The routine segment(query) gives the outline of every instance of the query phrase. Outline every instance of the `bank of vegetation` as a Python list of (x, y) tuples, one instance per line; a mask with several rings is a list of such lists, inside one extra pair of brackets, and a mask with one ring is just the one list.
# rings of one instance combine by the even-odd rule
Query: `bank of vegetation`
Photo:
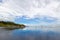
[(25, 25), (23, 24), (18, 24), (13, 22), (5, 21), (0, 21), (0, 27), (4, 27), (3, 28), (11, 30), (16, 29), (21, 29), (25, 28)]

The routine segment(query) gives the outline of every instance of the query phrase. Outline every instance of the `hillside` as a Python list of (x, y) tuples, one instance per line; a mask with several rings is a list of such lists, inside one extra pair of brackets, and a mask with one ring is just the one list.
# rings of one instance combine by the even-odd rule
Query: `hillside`
[(0, 21), (0, 27), (2, 27), (6, 29), (22, 29), (26, 26), (23, 24), (17, 24), (13, 22), (5, 21)]

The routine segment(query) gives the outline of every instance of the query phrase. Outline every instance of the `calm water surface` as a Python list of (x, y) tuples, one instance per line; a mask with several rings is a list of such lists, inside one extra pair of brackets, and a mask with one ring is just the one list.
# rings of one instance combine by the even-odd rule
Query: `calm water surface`
[(36, 30), (19, 30), (21, 29), (11, 30), (10, 31), (8, 30), (0, 29), (0, 40), (60, 40), (60, 33), (59, 32), (49, 31)]

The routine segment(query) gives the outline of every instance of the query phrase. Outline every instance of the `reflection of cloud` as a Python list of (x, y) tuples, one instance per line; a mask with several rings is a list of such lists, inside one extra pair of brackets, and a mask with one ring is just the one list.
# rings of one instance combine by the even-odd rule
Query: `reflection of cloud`
[(41, 30), (39, 31), (33, 30), (35, 31), (29, 30), (22, 30), (24, 31), (20, 30), (22, 31), (18, 30), (20, 31), (14, 31), (13, 34), (14, 39), (16, 40), (16, 38), (19, 39), (20, 38), (22, 40), (54, 40), (52, 39), (56, 40), (60, 39), (60, 37), (59, 39), (60, 35), (59, 32), (49, 31), (46, 32)]
[(49, 31), (46, 32), (41, 30), (14, 30), (10, 31), (12, 30), (7, 31), (9, 30), (0, 29), (0, 40), (48, 40), (46, 39), (50, 40), (54, 40), (52, 39), (58, 40), (59, 39), (60, 40), (60, 33), (59, 32)]
[(60, 25), (58, 24), (47, 25), (43, 25), (40, 24), (36, 25), (29, 25), (22, 30), (37, 30), (48, 31), (60, 32), (59, 29), (60, 31)]
[(0, 28), (0, 40), (10, 40), (12, 36), (12, 35), (11, 31), (8, 31), (2, 28)]

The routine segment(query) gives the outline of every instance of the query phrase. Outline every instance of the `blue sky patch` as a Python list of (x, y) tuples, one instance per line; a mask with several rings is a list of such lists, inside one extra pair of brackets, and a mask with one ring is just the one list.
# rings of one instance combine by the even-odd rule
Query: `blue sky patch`
[(37, 18), (30, 19), (26, 19), (26, 17), (22, 16), (24, 17), (18, 18), (16, 18), (15, 21), (17, 23), (28, 24), (38, 24), (44, 22), (48, 23), (52, 23), (56, 21), (57, 19), (51, 17), (47, 17)]

